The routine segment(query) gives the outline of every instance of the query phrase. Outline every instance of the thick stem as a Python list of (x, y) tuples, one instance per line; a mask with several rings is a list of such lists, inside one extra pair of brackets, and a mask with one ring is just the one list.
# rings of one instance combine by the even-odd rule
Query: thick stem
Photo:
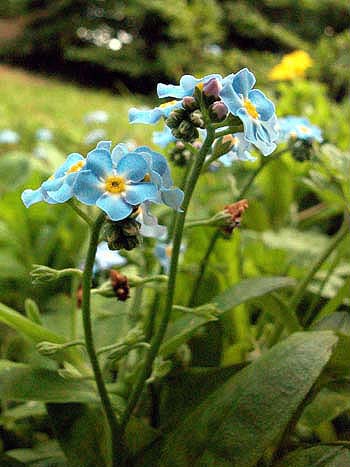
[(83, 291), (82, 306), (83, 324), (86, 348), (90, 360), (101, 401), (111, 431), (112, 445), (112, 465), (115, 467), (123, 465), (122, 454), (122, 440), (120, 428), (117, 420), (105, 385), (95, 349), (92, 331), (91, 313), (90, 306), (90, 293), (92, 278), (92, 274), (100, 231), (105, 219), (105, 214), (101, 213), (96, 220), (91, 229), (90, 241), (84, 269), (82, 284)]
[(77, 213), (79, 217), (83, 220), (91, 227), (93, 224), (92, 220), (90, 218), (76, 203), (72, 198), (67, 204)]
[(216, 229), (211, 238), (208, 245), (206, 252), (202, 259), (199, 267), (199, 271), (194, 283), (191, 296), (187, 306), (193, 307), (203, 278), (208, 265), (210, 256), (214, 249), (217, 242), (220, 237), (220, 229)]
[(139, 374), (122, 418), (122, 426), (125, 427), (140, 397), (146, 381), (152, 371), (153, 363), (157, 355), (166, 331), (173, 305), (176, 281), (177, 268), (185, 220), (190, 201), (202, 169), (203, 164), (208, 153), (209, 152), (215, 137), (214, 128), (208, 127), (207, 132), (207, 136), (193, 164), (185, 185), (185, 195), (182, 207), (183, 211), (177, 213), (175, 224), (172, 254), (170, 268), (166, 302), (164, 310), (160, 320), (159, 326), (151, 340), (151, 347), (146, 356), (144, 364)]

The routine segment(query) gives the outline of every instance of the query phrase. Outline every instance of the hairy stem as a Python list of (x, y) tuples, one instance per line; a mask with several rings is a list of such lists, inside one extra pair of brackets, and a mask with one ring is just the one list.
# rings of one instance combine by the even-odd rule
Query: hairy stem
[(185, 185), (185, 195), (182, 207), (183, 211), (177, 213), (176, 217), (174, 233), (173, 246), (170, 268), (166, 302), (164, 310), (160, 319), (159, 325), (151, 340), (151, 347), (146, 356), (145, 361), (141, 369), (122, 418), (122, 426), (125, 427), (140, 397), (147, 379), (151, 375), (153, 363), (157, 355), (166, 331), (173, 305), (175, 289), (178, 262), (185, 220), (187, 212), (194, 190), (202, 169), (203, 164), (215, 138), (214, 129), (210, 126), (207, 130), (207, 136), (199, 152), (197, 157), (194, 161)]
[(112, 404), (105, 385), (95, 349), (92, 328), (90, 304), (92, 274), (100, 231), (105, 219), (105, 214), (101, 213), (91, 228), (90, 240), (85, 265), (82, 283), (83, 292), (82, 305), (83, 324), (86, 348), (90, 360), (101, 401), (111, 432), (112, 444), (112, 465), (115, 467), (123, 465), (122, 456), (121, 434), (120, 427), (113, 410)]

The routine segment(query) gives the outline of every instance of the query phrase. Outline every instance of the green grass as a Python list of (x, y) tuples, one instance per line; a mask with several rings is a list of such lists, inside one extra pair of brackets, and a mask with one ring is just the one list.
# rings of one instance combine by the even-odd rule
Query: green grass
[[(131, 139), (135, 140), (138, 145), (150, 144), (153, 128), (142, 125), (131, 126), (128, 122), (127, 116), (129, 107), (140, 105), (140, 98), (130, 95), (117, 96), (105, 91), (99, 91), (82, 88), (69, 83), (64, 83), (8, 67), (0, 67), (0, 129), (9, 128), (18, 132), (22, 138), (18, 147), (27, 151), (35, 145), (35, 131), (43, 127), (51, 129), (55, 136), (55, 145), (66, 153), (73, 151), (85, 152), (91, 148), (83, 143), (86, 135), (93, 128), (102, 127), (106, 129), (108, 137), (115, 143)], [(84, 116), (88, 113), (96, 110), (105, 110), (109, 115), (108, 124), (89, 126), (84, 122)]]

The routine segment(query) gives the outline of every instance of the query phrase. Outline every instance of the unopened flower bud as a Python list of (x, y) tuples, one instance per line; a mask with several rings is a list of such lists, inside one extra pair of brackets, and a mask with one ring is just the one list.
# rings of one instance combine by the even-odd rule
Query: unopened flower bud
[(192, 112), (190, 116), (191, 121), (194, 126), (196, 127), (203, 128), (205, 127), (205, 123), (203, 117), (203, 116), (200, 110), (195, 110), (197, 111)]
[(39, 308), (35, 301), (29, 298), (28, 297), (25, 301), (24, 308), (25, 308), (25, 312), (28, 318), (35, 323), (40, 324), (42, 324), (42, 322)]
[(59, 277), (59, 271), (49, 267), (42, 265), (35, 265), (30, 273), (30, 274), (32, 281), (33, 284), (42, 284), (46, 282), (56, 281)]
[(110, 278), (111, 282), (115, 295), (119, 301), (126, 301), (130, 296), (130, 288), (128, 282), (128, 278), (124, 275), (118, 271), (111, 269), (110, 272)]
[(246, 199), (242, 199), (242, 200), (224, 207), (224, 212), (230, 215), (228, 222), (225, 226), (222, 227), (222, 232), (227, 235), (231, 235), (233, 231), (236, 227), (239, 227), (241, 222), (242, 216), (245, 211), (248, 207), (248, 202)]
[(166, 120), (166, 124), (169, 128), (173, 129), (179, 127), (182, 121), (186, 119), (187, 115), (187, 111), (184, 109), (180, 108), (172, 111), (169, 116)]
[(224, 120), (227, 116), (228, 110), (225, 104), (221, 101), (217, 101), (212, 104), (212, 105), (209, 110), (209, 114), (212, 120), (217, 121), (219, 122)]
[(198, 109), (198, 104), (194, 97), (190, 96), (187, 96), (183, 98), (182, 103), (183, 107), (187, 110), (191, 112), (197, 109)]
[(170, 152), (170, 158), (173, 163), (178, 166), (183, 166), (187, 165), (190, 160), (192, 156), (192, 154), (190, 150), (186, 148), (184, 144), (181, 142), (177, 142), (175, 146)]
[[(116, 222), (109, 220), (105, 223), (104, 230), (104, 235), (108, 244), (109, 249), (114, 250), (121, 250), (119, 249), (131, 250), (142, 244), (142, 238), (140, 234), (140, 230), (141, 224), (131, 215), (126, 219)], [(137, 211), (134, 212), (137, 214)]]
[(52, 342), (42, 341), (36, 345), (36, 348), (39, 353), (44, 356), (54, 356), (64, 348), (61, 344), (54, 343)]
[(222, 88), (222, 87), (221, 83), (215, 78), (211, 78), (208, 82), (204, 84), (203, 90), (203, 94), (207, 96), (211, 96), (217, 98), (218, 98), (220, 92)]

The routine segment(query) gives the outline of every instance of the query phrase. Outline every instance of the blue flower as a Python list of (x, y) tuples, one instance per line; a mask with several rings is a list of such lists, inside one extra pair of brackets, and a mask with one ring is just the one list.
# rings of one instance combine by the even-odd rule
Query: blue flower
[(81, 155), (77, 153), (73, 153), (68, 156), (66, 160), (49, 179), (42, 183), (42, 185), (36, 190), (27, 189), (22, 194), (21, 198), (26, 207), (30, 207), (32, 205), (41, 201), (44, 201), (50, 204), (57, 204), (67, 202), (73, 195), (73, 188), (79, 172), (80, 172), (85, 165), (85, 158)]
[(84, 142), (88, 146), (93, 144), (100, 140), (105, 138), (106, 136), (106, 131), (103, 129), (94, 129), (86, 135)]
[(165, 226), (159, 225), (157, 217), (150, 213), (150, 202), (146, 201), (146, 202), (142, 203), (139, 208), (140, 212), (136, 219), (141, 224), (140, 231), (141, 235), (148, 237), (161, 239), (166, 237), (167, 233), (167, 229)]
[(234, 161), (253, 161), (257, 159), (249, 153), (249, 149), (250, 151), (251, 144), (244, 139), (244, 133), (237, 133), (232, 135), (232, 145), (229, 151), (218, 159), (225, 167), (231, 166)]
[(232, 114), (240, 118), (243, 122), (245, 139), (256, 146), (265, 156), (273, 152), (276, 147), (275, 141), (277, 140), (278, 134), (276, 130), (276, 118), (274, 104), (259, 90), (253, 89), (255, 82), (255, 77), (248, 69), (244, 68), (230, 78), (226, 80), (220, 93), (220, 96), (227, 107)]
[(198, 79), (191, 75), (184, 75), (180, 80), (180, 84), (176, 85), (159, 83), (157, 86), (157, 93), (159, 98), (172, 97), (179, 99), (188, 96), (193, 96), (195, 89), (198, 85), (204, 84), (208, 82), (212, 79), (217, 79), (221, 84), (222, 80), (221, 75), (217, 74), (211, 74)]
[(279, 141), (282, 142), (288, 141), (290, 139), (299, 139), (311, 142), (316, 141), (320, 143), (323, 141), (322, 132), (320, 128), (316, 126), (311, 124), (309, 120), (306, 118), (295, 116), (286, 116), (288, 117), (278, 119), (277, 123), (279, 131)]
[(173, 110), (182, 106), (181, 100), (180, 102), (175, 100), (162, 104), (159, 106), (152, 109), (141, 109), (133, 108), (129, 109), (129, 122), (134, 123), (155, 124), (163, 117), (167, 118), (171, 112)]
[(8, 129), (3, 129), (5, 130), (0, 131), (0, 144), (16, 144), (18, 143), (20, 139), (19, 135), (15, 131)]
[(113, 250), (109, 250), (108, 243), (104, 241), (99, 243), (97, 248), (94, 267), (94, 273), (110, 269), (115, 266), (122, 266), (126, 264), (126, 258), (120, 255), (118, 251)]
[(161, 131), (157, 131), (153, 132), (153, 138), (152, 136), (153, 143), (157, 145), (162, 148), (164, 148), (169, 144), (176, 141), (177, 140), (173, 135), (170, 128), (169, 127), (165, 125), (164, 129)]
[(84, 170), (79, 173), (74, 188), (74, 193), (78, 200), (87, 205), (96, 205), (106, 213), (112, 221), (119, 221), (128, 217), (134, 210), (136, 206), (146, 201), (157, 201), (159, 196), (157, 186), (153, 183), (146, 181), (149, 173), (149, 167), (146, 161), (140, 154), (133, 152), (117, 156), (118, 150), (124, 145), (118, 145), (111, 155), (106, 145), (105, 147), (98, 147), (88, 154)]
[(45, 128), (41, 128), (36, 131), (36, 139), (40, 141), (47, 142), (51, 141), (53, 137), (52, 131), (49, 129)]
[(97, 110), (87, 114), (84, 119), (86, 124), (95, 124), (93, 123), (103, 124), (107, 122), (109, 118), (108, 113), (102, 110)]
[[(169, 273), (170, 265), (171, 258), (173, 249), (172, 244), (168, 244), (164, 242), (158, 242), (155, 247), (154, 253), (159, 262), (163, 268), (165, 273), (167, 274)], [(186, 249), (184, 244), (181, 244), (180, 249), (180, 253), (183, 253)]]

